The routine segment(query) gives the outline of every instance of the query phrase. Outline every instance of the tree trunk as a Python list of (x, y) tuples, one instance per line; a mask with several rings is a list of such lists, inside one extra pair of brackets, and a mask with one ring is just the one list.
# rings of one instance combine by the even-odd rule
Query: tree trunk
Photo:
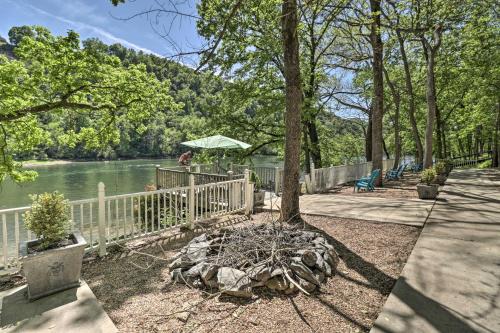
[(385, 139), (382, 139), (383, 146), (383, 150), (386, 156), (386, 159), (390, 159), (390, 155), (385, 142)]
[(400, 31), (396, 31), (398, 39), (400, 51), (403, 63), (405, 75), (405, 81), (406, 89), (408, 94), (409, 108), (408, 112), (412, 131), (416, 147), (416, 162), (421, 164), (423, 157), (423, 148), (422, 143), (418, 129), (417, 123), (415, 115), (416, 109), (413, 88), (410, 70), (408, 61), (404, 45), (404, 40), (401, 35)]
[(285, 83), (286, 90), (285, 97), (285, 143), (284, 172), (283, 191), (281, 203), (281, 221), (292, 221), (300, 219), (299, 198), (300, 191), (299, 182), (301, 119), (302, 89), (300, 75), (299, 46), (297, 30), (298, 21), (297, 18), (297, 5), (296, 0), (283, 0), (282, 7), (282, 18), (281, 16), (284, 61)]
[(304, 159), (305, 174), (310, 174), (311, 172), (311, 161), (309, 143), (307, 131), (307, 128), (304, 123), (303, 128), (303, 141)]
[(400, 100), (401, 102), (400, 94), (394, 83), (390, 79), (388, 71), (384, 68), (384, 75), (387, 83), (391, 91), (395, 107), (394, 122), (394, 138), (395, 152), (393, 168), (395, 169), (399, 166), (399, 162), (401, 153), (401, 148), (400, 125)]
[[(443, 140), (442, 142), (443, 137), (443, 133), (441, 117), (440, 110), (436, 102), (435, 116), (436, 114), (436, 154), (438, 159), (442, 159), (444, 158), (443, 149)], [(435, 90), (434, 92), (434, 97), (435, 95)]]
[(365, 139), (365, 157), (367, 162), (373, 161), (372, 160), (372, 108), (370, 108), (370, 112), (368, 115), (368, 122)]
[(320, 150), (319, 137), (318, 133), (315, 118), (317, 117), (314, 117), (314, 119), (310, 121), (307, 122), (309, 136), (310, 142), (310, 152), (315, 168), (321, 168), (322, 166), (321, 152)]
[(493, 142), (493, 150), (492, 163), (492, 167), (499, 167), (500, 163), (500, 145), (499, 141), (500, 121), (500, 101), (497, 105), (496, 125), (495, 128)]
[[(381, 37), (381, 7), (380, 9), (381, 0), (370, 0), (371, 12), (372, 17), (370, 38), (373, 56), (373, 97), (372, 120), (372, 170), (378, 169), (382, 170), (383, 166), (382, 162), (383, 156), (383, 132), (383, 83), (383, 45)], [(375, 186), (380, 186), (382, 183), (382, 172), (380, 172), (379, 176), (375, 181)]]
[(433, 140), (434, 124), (436, 116), (436, 112), (437, 104), (436, 106), (435, 83), (434, 71), (435, 59), (435, 53), (432, 48), (425, 39), (422, 39), (426, 60), (427, 69), (426, 78), (426, 95), (428, 112), (427, 115), (427, 121), (425, 135), (425, 144), (423, 164), (424, 169), (432, 167), (433, 163)]

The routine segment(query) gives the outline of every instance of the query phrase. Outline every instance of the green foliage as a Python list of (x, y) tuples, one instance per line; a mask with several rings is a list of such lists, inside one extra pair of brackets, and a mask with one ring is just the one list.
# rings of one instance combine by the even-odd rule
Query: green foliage
[(256, 172), (252, 171), (251, 170), (250, 178), (250, 182), (254, 184), (254, 191), (260, 191), (262, 187), (262, 183), (260, 178)]
[(68, 200), (64, 200), (64, 195), (60, 194), (56, 192), (30, 196), (33, 202), (30, 211), (27, 211), (24, 215), (25, 227), (36, 235), (41, 239), (40, 249), (46, 249), (54, 245), (58, 242), (66, 238), (71, 224), (70, 206)]
[(117, 145), (121, 139), (120, 127), (125, 125), (139, 135), (144, 134), (146, 130), (144, 122), (152, 118), (158, 110), (165, 109), (175, 112), (180, 108), (169, 95), (170, 82), (166, 80), (160, 82), (154, 74), (148, 73), (145, 64), (122, 64), (118, 57), (87, 48), (81, 48), (78, 34), (72, 31), (65, 36), (55, 37), (44, 27), (31, 27), (32, 34), (14, 37), (21, 40), (15, 49), (16, 58), (12, 60), (0, 54), (0, 84), (2, 88), (0, 99), (0, 182), (8, 176), (18, 182), (33, 179), (34, 172), (21, 170), (19, 163), (14, 162), (14, 157), (32, 153), (36, 148), (57, 144), (58, 146), (73, 149), (78, 146), (85, 151), (94, 150), (104, 150), (110, 145)]
[(434, 170), (437, 175), (440, 175), (446, 173), (446, 165), (444, 161), (438, 161), (434, 166)]
[(434, 169), (433, 168), (429, 168), (424, 170), (423, 170), (420, 177), (421, 182), (426, 184), (429, 185), (430, 185), (436, 176), (436, 173)]
[(477, 168), (482, 169), (492, 168), (491, 167), (491, 162), (492, 162), (491, 160), (487, 160), (487, 161), (482, 162), (477, 165)]

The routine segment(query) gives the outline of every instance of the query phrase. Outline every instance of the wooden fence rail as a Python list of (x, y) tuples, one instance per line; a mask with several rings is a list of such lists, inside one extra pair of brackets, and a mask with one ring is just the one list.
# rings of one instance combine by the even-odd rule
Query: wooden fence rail
[[(249, 175), (248, 170), (242, 178), (203, 184), (195, 184), (195, 174), (188, 175), (188, 186), (181, 186), (158, 190), (110, 196), (105, 196), (105, 188), (103, 183), (99, 183), (97, 198), (70, 202), (72, 225), (72, 230), (79, 230), (87, 241), (89, 250), (99, 249), (99, 254), (104, 255), (109, 244), (161, 232), (174, 227), (185, 225), (192, 227), (194, 223), (215, 217), (240, 212), (250, 213), (253, 206), (253, 185), (249, 181)], [(15, 208), (0, 210), (0, 220), (2, 224), (1, 246), (2, 252), (0, 260), (4, 270), (18, 265), (19, 251), (20, 242), (35, 239), (34, 235), (24, 228), (24, 214), (30, 207)]]

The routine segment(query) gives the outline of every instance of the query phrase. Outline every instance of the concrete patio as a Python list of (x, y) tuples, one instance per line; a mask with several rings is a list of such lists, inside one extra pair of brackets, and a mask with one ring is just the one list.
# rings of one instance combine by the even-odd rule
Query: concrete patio
[(479, 170), (469, 169), (454, 171), (443, 188), (426, 224), (404, 269), (375, 324), (371, 333), (402, 332), (500, 332), (500, 170)]
[(71, 289), (30, 302), (26, 299), (27, 285), (5, 291), (0, 293), (0, 311), (1, 325), (0, 332), (7, 332), (40, 333), (45, 332), (56, 333), (112, 333), (118, 331), (86, 283), (82, 282), (80, 287)]
[[(421, 227), (423, 226), (435, 201), (431, 200), (388, 198), (348, 195), (326, 194), (315, 194), (313, 195), (304, 195), (300, 197), (300, 206), (301, 212), (305, 214), (329, 216), (366, 220), (380, 222), (385, 222), (409, 225)], [(264, 209), (269, 210), (278, 210), (281, 205), (281, 198), (277, 197), (267, 200)]]

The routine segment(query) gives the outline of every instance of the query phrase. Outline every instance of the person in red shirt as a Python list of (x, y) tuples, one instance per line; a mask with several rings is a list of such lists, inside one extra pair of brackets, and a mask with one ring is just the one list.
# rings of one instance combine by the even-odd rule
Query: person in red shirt
[(190, 161), (192, 158), (192, 153), (191, 151), (187, 151), (180, 156), (178, 160), (179, 165), (184, 166), (188, 166)]

